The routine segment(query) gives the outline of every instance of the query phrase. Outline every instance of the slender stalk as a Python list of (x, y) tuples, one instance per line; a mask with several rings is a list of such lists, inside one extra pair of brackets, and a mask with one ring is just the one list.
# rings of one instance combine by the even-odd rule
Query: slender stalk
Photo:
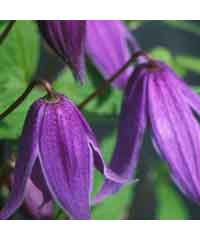
[(9, 21), (9, 22), (5, 28), (0, 34), (0, 44), (2, 44), (6, 38), (8, 34), (11, 30), (13, 26), (16, 21), (14, 20), (13, 20)]
[(140, 56), (144, 56), (148, 58), (149, 60), (149, 57), (144, 51), (140, 50), (134, 53), (133, 53), (129, 60), (110, 78), (103, 83), (99, 88), (92, 93), (78, 105), (79, 109), (81, 109), (86, 106), (89, 102), (97, 96), (102, 94), (116, 78), (120, 76), (130, 65), (136, 58)]
[[(113, 81), (125, 71), (132, 62), (134, 60), (138, 57), (143, 55), (144, 56), (148, 58), (150, 57), (142, 50), (141, 51), (135, 52), (125, 64), (109, 79), (105, 81), (103, 85), (101, 86), (95, 91), (86, 98), (78, 107), (81, 109), (89, 102), (94, 98), (99, 95), (103, 93)], [(41, 80), (36, 82), (34, 81), (31, 82), (22, 94), (22, 95), (17, 98), (15, 102), (10, 105), (4, 112), (0, 114), (0, 121), (3, 119), (17, 108), (25, 99), (33, 89), (36, 85), (41, 84), (45, 89), (50, 97), (51, 98), (56, 98), (50, 84), (48, 82), (44, 80)]]
[(58, 100), (58, 99), (55, 92), (54, 91), (51, 84), (46, 80), (40, 80), (39, 83), (46, 91), (47, 93), (48, 101), (54, 102)]
[(36, 85), (40, 85), (44, 88), (47, 93), (48, 98), (55, 101), (57, 99), (56, 95), (53, 90), (51, 85), (48, 81), (44, 80), (40, 80), (38, 81), (32, 81), (21, 95), (2, 113), (0, 115), (0, 122), (3, 119), (12, 112), (23, 102), (33, 89)]
[(22, 103), (32, 90), (35, 87), (36, 83), (37, 82), (32, 81), (25, 90), (22, 94), (22, 95), (18, 97), (16, 101), (9, 106), (4, 112), (0, 114), (0, 122), (3, 119), (12, 112)]

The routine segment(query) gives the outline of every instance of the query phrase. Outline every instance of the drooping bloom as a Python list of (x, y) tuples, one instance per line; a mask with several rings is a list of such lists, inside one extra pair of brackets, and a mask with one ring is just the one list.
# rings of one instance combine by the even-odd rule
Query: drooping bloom
[[(87, 23), (86, 46), (86, 50), (87, 54), (101, 74), (102, 74), (105, 79), (109, 78), (125, 64), (130, 58), (130, 54), (128, 45), (128, 41), (130, 40), (135, 51), (139, 49), (136, 42), (134, 42), (134, 36), (133, 38), (125, 25), (124, 25), (122, 21), (114, 20), (88, 20)], [(125, 88), (128, 79), (133, 70), (133, 67), (129, 67), (113, 82), (113, 86), (117, 87), (121, 89)]]
[(86, 21), (82, 20), (61, 20), (63, 21), (57, 20), (42, 20), (38, 22), (39, 28), (42, 35), (45, 39), (49, 45), (56, 53), (71, 69), (74, 74), (75, 78), (83, 82), (85, 69), (84, 68), (84, 54), (85, 50), (86, 30)]
[[(110, 167), (115, 172), (123, 178), (131, 178), (133, 171), (136, 166), (141, 145), (145, 129), (148, 125), (151, 130), (151, 138), (156, 151), (168, 164), (171, 176), (173, 180), (184, 194), (195, 202), (200, 203), (200, 127), (193, 112), (200, 114), (200, 98), (164, 63), (156, 61), (153, 65), (149, 63), (139, 65), (135, 70), (128, 83), (124, 96), (119, 123), (118, 138), (116, 146), (113, 155)], [(95, 202), (102, 200), (107, 195), (113, 193), (119, 190), (122, 184), (117, 184), (109, 180), (106, 180), (96, 197)]]
[[(57, 20), (52, 20), (48, 21), (38, 21), (39, 27), (42, 34), (51, 48), (70, 66), (76, 78), (83, 81), (84, 73), (84, 53), (86, 52), (88, 56), (105, 79), (109, 78), (121, 68), (130, 58), (129, 46), (132, 51), (137, 51), (140, 49), (133, 35), (128, 30), (128, 29), (122, 21), (114, 20), (89, 20), (85, 21)], [(121, 89), (125, 88), (128, 79), (133, 70), (133, 66), (129, 66), (113, 83), (113, 86)]]
[(19, 152), (14, 173), (13, 185), (10, 196), (5, 206), (0, 212), (0, 219), (5, 219), (10, 217), (16, 209), (20, 207), (26, 195), (27, 185), (29, 177), (42, 193), (43, 203), (40, 202), (41, 206), (50, 202), (53, 198), (63, 210), (73, 219), (90, 219), (90, 195), (92, 188), (92, 177), (93, 165), (107, 178), (117, 182), (123, 182), (126, 180), (118, 177), (110, 170), (105, 166), (98, 146), (94, 134), (84, 118), (77, 108), (72, 102), (62, 95), (58, 95), (56, 101), (49, 102), (45, 99), (39, 99), (32, 105), (27, 116), (22, 134), (19, 148)]

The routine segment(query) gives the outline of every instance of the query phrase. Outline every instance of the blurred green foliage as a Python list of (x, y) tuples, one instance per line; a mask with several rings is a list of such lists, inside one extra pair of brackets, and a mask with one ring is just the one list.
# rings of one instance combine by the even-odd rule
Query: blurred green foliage
[[(39, 58), (39, 38), (36, 26), (33, 22), (29, 21), (17, 21), (9, 35), (3, 43), (0, 49), (0, 88), (1, 92), (0, 97), (0, 110), (1, 112), (7, 107), (23, 92), (26, 87), (28, 82), (32, 79), (33, 75), (36, 70), (38, 64)], [(28, 108), (35, 98), (36, 99), (40, 94), (35, 93), (38, 91), (34, 91), (20, 107), (14, 112), (1, 122), (0, 127), (0, 134), (1, 138), (6, 138), (13, 139), (18, 137), (20, 133), (23, 122)]]
[[(36, 24), (32, 21), (17, 21), (11, 32), (3, 44), (0, 48), (0, 113), (8, 106), (23, 92), (27, 85), (31, 80), (39, 78), (40, 76), (35, 75), (40, 59), (40, 40), (38, 30)], [(85, 107), (83, 112), (96, 133), (101, 147), (104, 158), (109, 163), (116, 140), (117, 119), (120, 109), (122, 97), (122, 93), (116, 89), (110, 88), (106, 93), (106, 98), (102, 96), (94, 100)], [(160, 163), (155, 166), (155, 171), (160, 173), (156, 178), (156, 187), (155, 191), (157, 202), (156, 219), (185, 219), (189, 218), (189, 213), (180, 193), (176, 191), (168, 177), (167, 169), (159, 167)], [(68, 69), (64, 69), (58, 74), (58, 78), (54, 83), (54, 87), (58, 92), (62, 92), (77, 104), (78, 104), (100, 84), (101, 76), (90, 67), (88, 67), (87, 80), (86, 84), (82, 86), (75, 81), (71, 73)], [(100, 204), (92, 207), (92, 215), (93, 219), (123, 219), (128, 215), (129, 207), (134, 204), (133, 197), (134, 185), (127, 185), (117, 194), (108, 198)], [(181, 54), (173, 55), (169, 49), (156, 46), (151, 49), (150, 54), (155, 58), (162, 60), (168, 64), (182, 77), (186, 77), (190, 71), (200, 75), (200, 57), (189, 56)], [(27, 110), (33, 101), (45, 93), (38, 89), (34, 89), (33, 91), (20, 107), (0, 123), (0, 139), (17, 140), (19, 136)], [(163, 21), (163, 24), (175, 28), (198, 35), (200, 31), (200, 24), (186, 21), (182, 22), (176, 21)], [(102, 176), (95, 170), (93, 195), (97, 192), (103, 180)], [(146, 21), (128, 21), (127, 24), (132, 29), (137, 29), (146, 24)], [(55, 205), (55, 218), (60, 219), (64, 219), (65, 215)], [(0, 29), (3, 28), (4, 22), (0, 22)], [(195, 89), (200, 92), (200, 87), (196, 86)]]

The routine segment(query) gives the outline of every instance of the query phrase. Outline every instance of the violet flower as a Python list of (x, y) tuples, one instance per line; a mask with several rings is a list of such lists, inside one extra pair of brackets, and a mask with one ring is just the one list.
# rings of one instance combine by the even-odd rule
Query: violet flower
[[(87, 20), (86, 50), (87, 54), (101, 74), (102, 74), (105, 79), (109, 78), (117, 71), (129, 60), (130, 56), (128, 45), (128, 41), (130, 40), (135, 51), (139, 49), (136, 42), (134, 42), (134, 36), (133, 38), (125, 25), (124, 25), (122, 21), (114, 20)], [(133, 70), (132, 65), (113, 82), (113, 86), (117, 87), (121, 89), (125, 88), (128, 79)]]
[[(114, 20), (89, 20), (85, 21), (55, 20), (51, 21), (38, 21), (39, 27), (42, 34), (51, 48), (70, 66), (76, 78), (83, 81), (84, 73), (84, 55), (85, 51), (93, 63), (105, 79), (110, 78), (115, 73), (129, 60), (130, 56), (129, 46), (134, 51), (140, 50), (136, 40), (122, 21)], [(125, 88), (128, 79), (133, 70), (133, 66), (129, 66), (113, 83), (113, 86), (121, 89)]]
[[(117, 143), (113, 155), (110, 167), (115, 172), (123, 178), (131, 178), (133, 171), (137, 164), (139, 152), (142, 142), (144, 133), (148, 123), (152, 133), (152, 141), (156, 151), (167, 163), (169, 167), (171, 176), (174, 181), (182, 192), (188, 197), (197, 203), (200, 203), (200, 127), (194, 113), (200, 114), (200, 99), (166, 64), (156, 61), (153, 63), (142, 64), (137, 67), (130, 79), (124, 95), (119, 124)], [(119, 190), (122, 185), (109, 180), (106, 180), (93, 202), (98, 202), (106, 196)]]
[(38, 22), (39, 28), (42, 35), (45, 39), (49, 45), (56, 53), (71, 69), (74, 74), (76, 79), (83, 81), (85, 69), (84, 68), (84, 55), (85, 49), (86, 27), (86, 21), (80, 20), (61, 20), (63, 21), (55, 20), (42, 20)]
[(113, 172), (106, 167), (103, 160), (93, 132), (82, 115), (74, 104), (64, 96), (58, 95), (56, 101), (48, 101), (44, 99), (37, 100), (31, 107), (27, 116), (24, 127), (19, 148), (19, 154), (15, 166), (13, 184), (10, 196), (5, 206), (0, 213), (0, 219), (7, 219), (14, 213), (16, 209), (20, 207), (27, 193), (27, 185), (30, 177), (33, 182), (43, 194), (43, 203), (37, 203), (43, 206), (54, 199), (61, 208), (73, 219), (90, 219), (90, 195), (92, 188), (92, 179), (93, 165), (107, 178), (115, 182), (122, 183), (127, 180), (116, 176)]

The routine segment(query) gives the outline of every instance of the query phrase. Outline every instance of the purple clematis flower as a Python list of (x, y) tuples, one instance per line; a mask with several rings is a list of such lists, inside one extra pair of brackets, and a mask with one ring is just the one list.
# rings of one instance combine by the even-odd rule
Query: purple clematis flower
[[(200, 201), (200, 128), (197, 120), (194, 115), (193, 111), (200, 115), (200, 99), (166, 64), (156, 61), (153, 63), (140, 64), (135, 70), (128, 83), (124, 96), (119, 123), (118, 138), (116, 146), (113, 155), (110, 167), (115, 172), (123, 178), (131, 178), (133, 170), (136, 166), (143, 137), (147, 124), (151, 128), (152, 136), (152, 141), (156, 151), (168, 164), (172, 178), (183, 193), (198, 204)], [(119, 190), (122, 185), (109, 180), (106, 180), (93, 202), (98, 202), (106, 196)]]
[[(101, 74), (102, 74), (105, 79), (109, 78), (125, 64), (130, 58), (130, 54), (128, 45), (128, 41), (131, 41), (131, 44), (135, 51), (139, 48), (127, 28), (122, 21), (114, 20), (87, 20), (86, 50), (87, 54)], [(113, 82), (113, 86), (121, 89), (125, 88), (128, 79), (133, 70), (133, 67), (130, 67)]]
[(64, 62), (71, 68), (74, 74), (76, 79), (83, 81), (85, 69), (84, 68), (84, 54), (85, 50), (86, 30), (86, 21), (80, 20), (65, 20), (61, 21), (57, 20), (42, 20), (38, 22), (39, 28), (42, 35), (45, 39), (49, 45)]
[(37, 100), (30, 108), (24, 127), (19, 148), (19, 154), (16, 163), (14, 174), (13, 184), (10, 196), (5, 206), (0, 212), (0, 219), (4, 219), (9, 218), (22, 203), (27, 193), (27, 185), (30, 177), (35, 186), (39, 189), (43, 195), (43, 202), (37, 202), (43, 206), (51, 201), (53, 198), (63, 210), (70, 215), (72, 219), (90, 219), (90, 195), (92, 188), (92, 178), (93, 164), (107, 178), (115, 182), (122, 183), (127, 180), (119, 177), (106, 167), (103, 160), (93, 132), (82, 115), (74, 104), (64, 96), (58, 95), (56, 101), (48, 101), (44, 99)]

